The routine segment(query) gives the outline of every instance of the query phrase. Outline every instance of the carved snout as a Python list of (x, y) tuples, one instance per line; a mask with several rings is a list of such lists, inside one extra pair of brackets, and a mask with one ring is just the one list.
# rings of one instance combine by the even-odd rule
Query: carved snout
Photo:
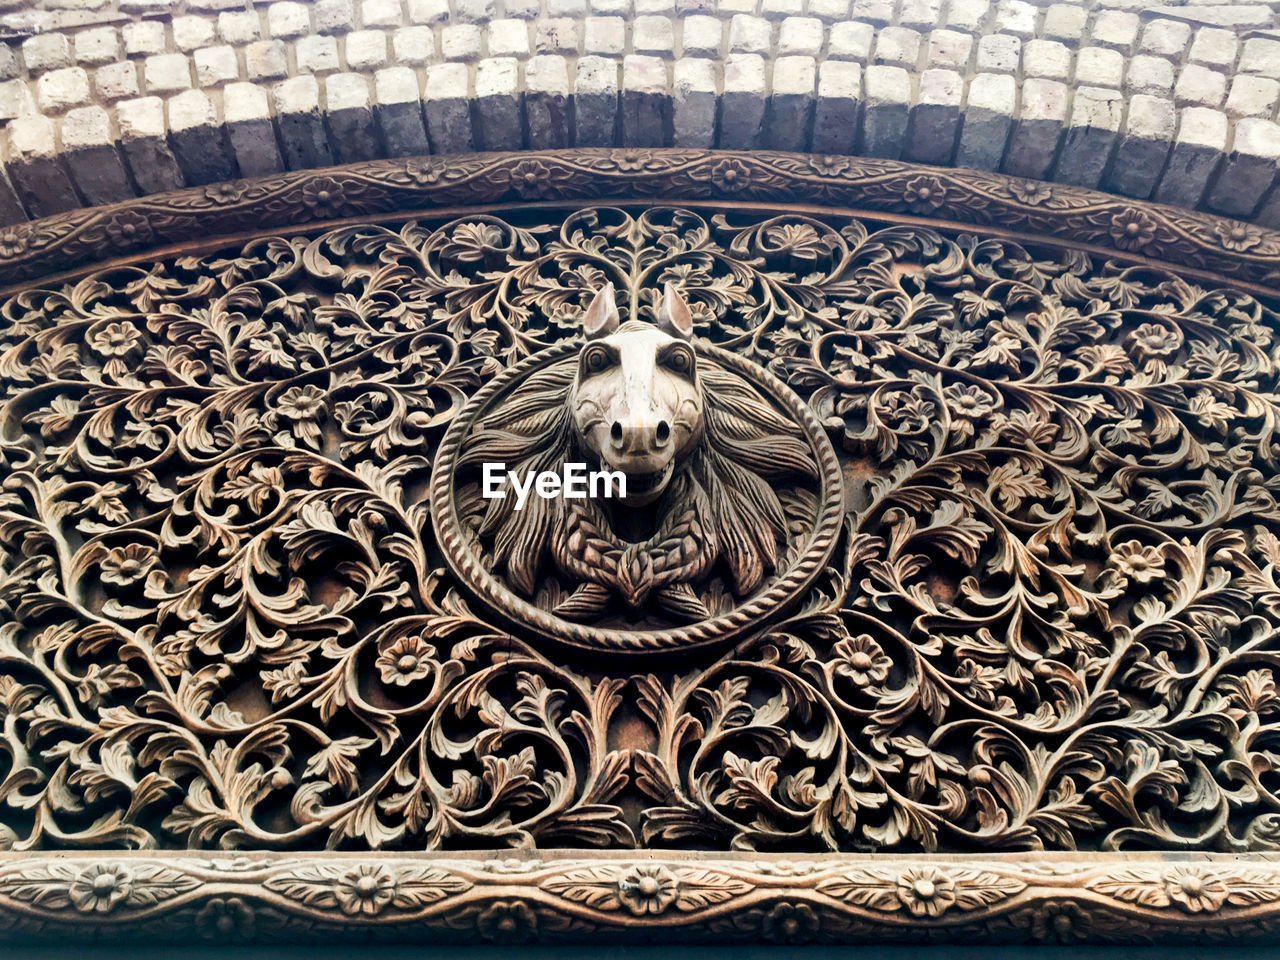
[(647, 419), (625, 423), (619, 420), (614, 420), (611, 425), (609, 435), (610, 452), (619, 458), (641, 457), (652, 454), (662, 455), (670, 448), (672, 435), (671, 425), (666, 419)]

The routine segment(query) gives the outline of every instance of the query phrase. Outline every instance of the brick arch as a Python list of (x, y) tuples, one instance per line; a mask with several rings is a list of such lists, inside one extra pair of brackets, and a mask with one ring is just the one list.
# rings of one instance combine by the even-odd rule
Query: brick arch
[(0, 122), (4, 123), (0, 223), (5, 224), (190, 186), (389, 157), (496, 150), (607, 146), (767, 149), (868, 156), (991, 171), (1085, 187), (1280, 226), (1280, 187), (1274, 187), (1280, 155), (1280, 16), (1270, 3), (1243, 1), (1224, 5), (1173, 0), (1166, 7), (1111, 0), (1059, 3), (963, 0), (331, 0), (256, 3), (251, 0), (42, 0), (21, 6), (0, 15)]

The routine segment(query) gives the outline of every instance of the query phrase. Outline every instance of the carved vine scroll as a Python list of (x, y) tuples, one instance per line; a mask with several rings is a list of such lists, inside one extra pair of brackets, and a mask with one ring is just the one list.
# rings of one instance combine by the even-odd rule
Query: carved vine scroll
[[(1280, 623), (1276, 303), (1233, 289), (1052, 245), (840, 215), (624, 205), (490, 213), (255, 238), (206, 255), (169, 255), (20, 291), (0, 305), (0, 836), (14, 852), (88, 848), (409, 851), (513, 847), (855, 853), (1160, 850), (1244, 852), (1280, 850), (1280, 701), (1274, 679)], [(838, 453), (844, 502), (832, 551), (800, 596), (727, 648), (701, 648), (652, 664), (574, 656), (487, 607), (453, 571), (429, 504), (431, 470), (444, 435), (472, 397), (511, 368), (577, 349), (584, 310), (607, 281), (634, 320), (654, 320), (666, 283), (684, 292), (699, 348), (781, 383)], [(717, 880), (675, 877), (670, 866), (627, 887), (604, 868), (539, 881), (545, 895), (656, 918)], [(881, 902), (926, 918), (960, 906), (961, 874), (910, 881), (869, 870), (859, 881), (822, 876), (821, 895), (875, 911)], [(371, 867), (372, 906), (399, 909), (462, 892), (476, 880), (422, 867), (386, 880)], [(172, 879), (49, 877), (74, 907), (159, 883), (184, 896), (177, 867)], [(301, 871), (275, 894), (341, 910), (346, 875)], [(1240, 884), (1214, 875), (1195, 888), (1151, 874), (1167, 901), (1220, 909)], [(805, 931), (826, 907), (808, 905), (774, 920)], [(515, 900), (501, 907), (518, 927), (548, 916)], [(1029, 880), (972, 880), (1014, 898)]]

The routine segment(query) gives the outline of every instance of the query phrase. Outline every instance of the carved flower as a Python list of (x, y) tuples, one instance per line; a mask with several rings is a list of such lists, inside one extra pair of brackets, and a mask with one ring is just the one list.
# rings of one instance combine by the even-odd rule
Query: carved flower
[(645, 166), (649, 156), (646, 152), (637, 150), (625, 150), (613, 157), (619, 170), (625, 172), (632, 172), (640, 170)]
[(552, 172), (543, 161), (530, 159), (521, 161), (512, 168), (510, 175), (511, 183), (517, 194), (523, 199), (538, 199), (553, 195)]
[(379, 654), (375, 662), (384, 683), (405, 686), (428, 675), (436, 650), (419, 636), (413, 635), (399, 638)]
[(15, 257), (23, 253), (28, 248), (25, 236), (14, 228), (0, 232), (0, 257)]
[(1224, 882), (1214, 877), (1205, 875), (1193, 870), (1181, 868), (1173, 868), (1165, 873), (1163, 879), (1165, 890), (1170, 899), (1188, 913), (1215, 912), (1222, 906), (1228, 896), (1229, 890)]
[(833, 647), (833, 652), (837, 658), (834, 669), (835, 673), (848, 679), (857, 687), (863, 687), (873, 683), (881, 683), (887, 678), (893, 662), (878, 644), (868, 635), (863, 634), (853, 638), (842, 639)]
[(1044, 182), (1035, 180), (1013, 181), (1009, 186), (1010, 192), (1019, 202), (1029, 205), (1039, 205), (1049, 200), (1053, 195), (1052, 188)]
[(1050, 902), (1032, 916), (1031, 934), (1034, 939), (1040, 942), (1070, 943), (1077, 939), (1086, 924), (1087, 918), (1076, 904), (1068, 902)]
[(711, 180), (716, 187), (727, 192), (734, 192), (744, 189), (749, 183), (751, 174), (749, 168), (741, 161), (735, 158), (730, 158), (719, 161), (711, 170)]
[(665, 910), (677, 896), (678, 880), (665, 866), (653, 864), (642, 864), (631, 867), (618, 881), (618, 898), (634, 915), (657, 914)]
[(898, 877), (897, 894), (899, 900), (913, 915), (938, 917), (956, 902), (955, 882), (935, 867), (923, 867), (907, 871)]
[(966, 385), (956, 384), (945, 388), (944, 394), (947, 404), (955, 417), (975, 419), (990, 413), (995, 408), (995, 399), (990, 393), (975, 385)]
[(531, 908), (523, 901), (496, 901), (478, 915), (476, 919), (477, 926), (482, 936), (489, 941), (506, 944), (522, 943), (532, 938), (537, 930), (537, 917)]
[(1145, 545), (1137, 540), (1130, 540), (1115, 546), (1112, 551), (1111, 562), (1122, 577), (1140, 583), (1148, 583), (1164, 574), (1164, 560), (1156, 547)]
[(826, 176), (837, 176), (849, 168), (850, 161), (848, 157), (836, 155), (824, 155), (810, 158), (810, 164), (817, 173)]
[(120, 323), (110, 322), (93, 334), (89, 341), (90, 346), (102, 357), (122, 357), (127, 355), (137, 347), (140, 341), (140, 332), (129, 320)]
[(1223, 246), (1230, 250), (1241, 252), (1248, 250), (1262, 242), (1262, 235), (1260, 230), (1253, 226), (1239, 221), (1232, 220), (1215, 224), (1215, 231)]
[(124, 211), (114, 215), (105, 225), (106, 234), (116, 246), (131, 246), (138, 243), (149, 243), (153, 236), (151, 227), (146, 218), (136, 213), (128, 211)]
[(439, 172), (432, 163), (420, 160), (412, 160), (406, 166), (406, 173), (413, 182), (422, 186), (427, 186), (437, 183), (440, 178)]
[(253, 909), (240, 897), (213, 898), (199, 910), (195, 917), (196, 930), (203, 939), (221, 941), (243, 941), (252, 939), (255, 931), (255, 917)]
[(935, 211), (942, 206), (945, 200), (945, 188), (942, 182), (936, 177), (922, 176), (914, 178), (907, 183), (904, 189), (904, 197), (909, 208), (915, 212), (928, 213)]
[(1182, 339), (1180, 332), (1164, 325), (1152, 323), (1143, 323), (1129, 336), (1128, 341), (1138, 355), (1145, 359), (1162, 359), (1173, 355), (1181, 345)]
[(276, 405), (281, 414), (290, 419), (300, 421), (314, 419), (324, 406), (324, 393), (318, 387), (309, 384), (301, 387), (291, 387), (278, 399)]
[(234, 203), (240, 199), (242, 192), (239, 187), (231, 183), (223, 182), (207, 186), (204, 191), (206, 197), (215, 203), (222, 204)]
[(778, 903), (763, 917), (762, 926), (764, 937), (770, 941), (786, 943), (801, 943), (811, 941), (816, 935), (819, 928), (819, 918), (811, 907), (806, 904)]
[(1156, 220), (1142, 210), (1126, 209), (1112, 216), (1109, 232), (1117, 247), (1124, 250), (1137, 250), (1149, 244), (1155, 237), (1157, 226)]
[(347, 872), (336, 884), (334, 894), (341, 909), (348, 915), (363, 914), (373, 915), (378, 913), (393, 899), (397, 884), (395, 877), (384, 866), (364, 865)]
[(128, 586), (143, 578), (158, 561), (157, 553), (152, 547), (141, 544), (131, 544), (124, 547), (112, 547), (101, 562), (101, 578), (103, 582), (121, 586)]
[(81, 872), (68, 888), (68, 895), (72, 904), (77, 910), (87, 913), (106, 913), (114, 909), (116, 905), (129, 896), (132, 890), (132, 874), (121, 865), (104, 864), (90, 867)]
[(320, 177), (305, 184), (302, 190), (302, 200), (315, 216), (322, 218), (336, 216), (346, 208), (346, 198), (342, 184), (330, 177)]

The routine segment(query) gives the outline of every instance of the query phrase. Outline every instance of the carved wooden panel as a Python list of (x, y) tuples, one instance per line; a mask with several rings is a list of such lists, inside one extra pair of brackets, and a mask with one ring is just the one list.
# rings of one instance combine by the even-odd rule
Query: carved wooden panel
[[(101, 269), (14, 292), (0, 307), (0, 837), (13, 852), (101, 849), (280, 851), (272, 861), (0, 861), (0, 904), (36, 934), (58, 910), (109, 923), (169, 901), (170, 922), (231, 934), (292, 936), (311, 922), (421, 922), (496, 939), (589, 934), (621, 921), (713, 936), (852, 939), (936, 924), (950, 936), (1125, 937), (1168, 912), (1230, 924), (1280, 899), (1275, 873), (1203, 861), (1103, 869), (1107, 851), (1260, 852), (1280, 850), (1280, 701), (1273, 676), (1280, 623), (1276, 302), (1262, 294), (1038, 240), (1014, 240), (832, 211), (708, 209), (691, 204), (512, 208), (263, 236)], [(698, 421), (644, 508), (497, 508), (477, 494), (480, 459), (547, 467), (600, 447), (569, 413), (585, 392), (594, 336), (641, 337)], [(1095, 860), (988, 860), (972, 855), (1013, 851), (1098, 851)], [(483, 861), (388, 859), (376, 853), (502, 850)], [(611, 283), (617, 312), (598, 335), (588, 308)], [(542, 850), (613, 850), (612, 859), (541, 862)], [(910, 854), (971, 854), (961, 866)]]

